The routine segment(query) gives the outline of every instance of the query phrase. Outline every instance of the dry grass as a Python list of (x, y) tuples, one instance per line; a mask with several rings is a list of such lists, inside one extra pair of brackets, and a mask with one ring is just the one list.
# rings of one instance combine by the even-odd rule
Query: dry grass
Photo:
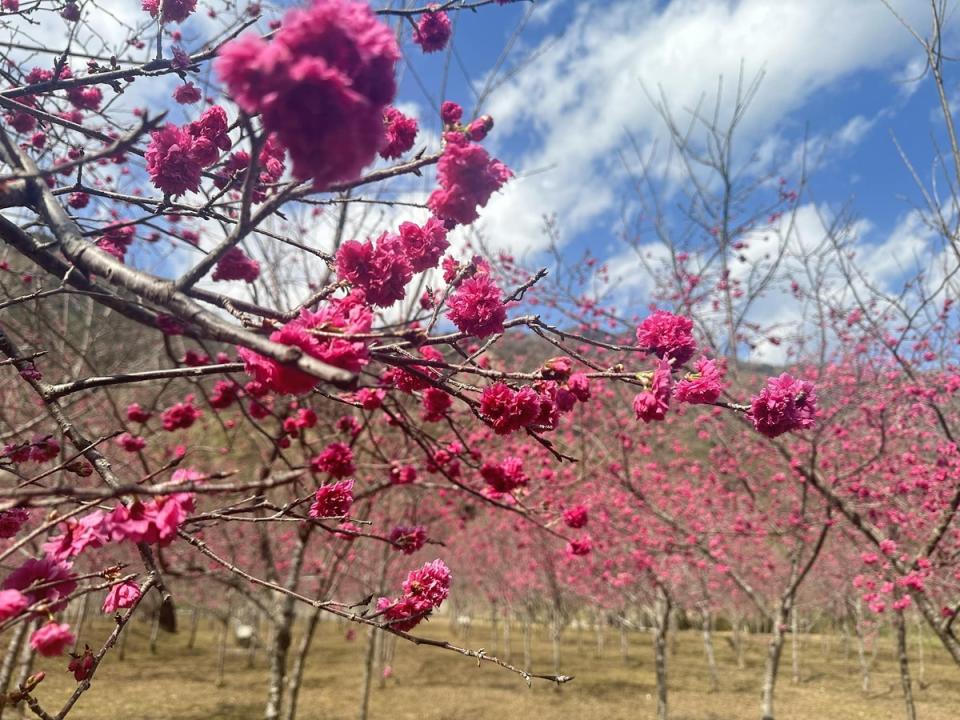
[[(534, 683), (532, 690), (513, 674), (435, 649), (399, 643), (392, 664), (395, 673), (382, 688), (377, 680), (372, 691), (371, 720), (462, 720), (499, 718), (586, 720), (635, 720), (654, 717), (655, 700), (649, 637), (639, 632), (631, 636), (628, 662), (621, 659), (618, 636), (610, 632), (603, 655), (598, 658), (593, 633), (569, 631), (565, 637), (563, 670), (577, 678), (559, 692), (546, 682)], [(266, 678), (265, 659), (261, 652), (250, 669), (246, 650), (233, 649), (227, 656), (225, 686), (215, 687), (217, 649), (213, 625), (203, 627), (195, 650), (186, 650), (186, 633), (162, 636), (155, 656), (149, 653), (146, 625), (135, 625), (122, 662), (114, 655), (107, 660), (93, 687), (69, 716), (77, 720), (114, 718), (202, 720), (213, 718), (248, 720), (261, 717)], [(889, 640), (884, 641), (874, 667), (873, 692), (865, 696), (859, 689), (860, 678), (854, 651), (846, 661), (838, 638), (805, 637), (801, 654), (802, 682), (792, 684), (788, 644), (778, 690), (778, 720), (900, 720), (905, 715)], [(709, 693), (699, 634), (682, 632), (670, 668), (671, 717), (675, 720), (755, 720), (759, 715), (759, 689), (764, 637), (753, 637), (745, 670), (737, 670), (732, 651), (720, 636), (716, 642), (723, 683), (720, 693)], [(322, 623), (301, 694), (300, 718), (345, 720), (357, 717), (365, 633), (360, 630), (355, 641), (344, 640), (344, 627), (334, 623)], [(928, 640), (923, 688), (915, 688), (920, 720), (956, 720), (960, 715), (960, 671)], [(48, 710), (55, 710), (74, 686), (62, 660), (43, 660), (37, 666), (49, 674), (36, 695)], [(549, 670), (551, 648), (544, 634), (534, 642), (535, 669)], [(475, 627), (467, 643), (472, 647), (490, 646), (488, 629)], [(513, 660), (523, 662), (520, 629), (513, 632)], [(449, 629), (438, 619), (423, 632), (438, 637)], [(90, 629), (91, 643), (106, 636), (106, 624)], [(915, 682), (920, 671), (914, 657)]]

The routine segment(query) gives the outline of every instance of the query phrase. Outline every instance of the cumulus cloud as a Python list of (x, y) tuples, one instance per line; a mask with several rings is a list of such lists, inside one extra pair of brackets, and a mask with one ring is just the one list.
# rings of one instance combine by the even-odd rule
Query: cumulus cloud
[[(646, 92), (666, 98), (679, 117), (705, 98), (711, 101), (718, 88), (718, 77), (724, 77), (722, 110), (730, 112), (742, 68), (748, 81), (761, 70), (766, 75), (741, 126), (741, 140), (751, 149), (761, 148), (784, 120), (801, 113), (810, 96), (860, 71), (904, 66), (913, 51), (912, 39), (887, 9), (873, 0), (680, 0), (664, 5), (648, 0), (619, 0), (602, 4), (578, 3), (568, 24), (533, 49), (538, 58), (497, 90), (488, 107), (498, 122), (495, 141), (506, 147), (518, 139), (533, 140), (513, 163), (520, 176), (483, 214), (483, 229), (491, 241), (535, 251), (543, 248), (542, 216), (555, 214), (570, 235), (585, 231), (617, 205), (623, 193), (622, 162), (618, 156), (628, 132), (647, 147), (662, 133), (663, 123)], [(850, 119), (837, 135), (842, 142), (857, 142), (871, 127), (871, 118), (867, 115)], [(920, 23), (926, 11), (922, 4), (903, 0), (897, 4), (906, 19)]]

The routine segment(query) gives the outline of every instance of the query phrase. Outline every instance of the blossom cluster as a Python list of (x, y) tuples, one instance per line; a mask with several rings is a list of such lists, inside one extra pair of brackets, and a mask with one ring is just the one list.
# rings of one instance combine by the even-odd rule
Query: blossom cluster
[(218, 161), (220, 151), (228, 150), (231, 144), (228, 134), (228, 123), (226, 113), (221, 106), (213, 106), (205, 111), (198, 120), (181, 127), (168, 123), (153, 132), (145, 154), (147, 170), (154, 185), (166, 194), (176, 196), (186, 192), (194, 192), (199, 189), (202, 170)]
[(439, 559), (426, 564), (422, 568), (410, 572), (402, 585), (403, 595), (393, 599), (384, 597), (378, 600), (377, 609), (383, 616), (390, 628), (405, 632), (411, 630), (424, 619), (448, 597), (451, 577), (449, 568)]
[(521, 429), (551, 430), (556, 428), (561, 414), (569, 412), (578, 400), (583, 401), (589, 398), (589, 384), (583, 374), (574, 374), (566, 385), (551, 381), (540, 381), (532, 386), (524, 386), (516, 390), (501, 382), (494, 383), (483, 390), (480, 401), (480, 413), (497, 435), (506, 435)]
[(315, 0), (308, 8), (287, 11), (277, 32), (270, 41), (254, 35), (245, 35), (224, 45), (215, 66), (218, 73), (236, 103), (248, 114), (260, 115), (265, 133), (274, 135), (291, 156), (293, 176), (300, 180), (312, 179), (316, 187), (325, 188), (335, 182), (355, 179), (385, 145), (384, 112), (396, 92), (395, 67), (400, 53), (392, 30), (377, 18), (367, 4), (348, 0)]
[[(366, 341), (353, 339), (351, 335), (367, 333), (371, 329), (372, 313), (365, 303), (363, 292), (358, 290), (341, 299), (332, 299), (313, 312), (303, 308), (299, 316), (271, 334), (269, 339), (276, 343), (298, 347), (306, 354), (336, 367), (357, 372), (367, 363), (368, 355)], [(316, 378), (294, 367), (282, 364), (241, 346), (238, 351), (246, 366), (246, 371), (266, 387), (281, 394), (304, 394), (316, 385)], [(323, 336), (317, 331), (326, 331)]]
[(448, 246), (445, 228), (436, 220), (431, 218), (422, 227), (408, 221), (401, 225), (398, 234), (384, 233), (374, 242), (350, 240), (342, 244), (337, 253), (336, 259), (338, 276), (363, 291), (366, 301), (375, 306), (388, 307), (404, 297), (406, 287), (415, 273), (435, 267)]
[(448, 130), (443, 136), (445, 144), (443, 154), (438, 163), (438, 180), (440, 187), (431, 194), (427, 203), (434, 215), (445, 221), (448, 227), (470, 224), (479, 217), (478, 208), (486, 205), (493, 193), (500, 189), (513, 174), (502, 162), (491, 157), (481, 145), (471, 141), (467, 133), (460, 130)]

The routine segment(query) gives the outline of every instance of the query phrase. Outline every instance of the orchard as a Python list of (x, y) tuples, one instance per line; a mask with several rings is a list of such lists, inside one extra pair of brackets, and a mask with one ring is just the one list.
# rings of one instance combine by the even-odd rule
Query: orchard
[[(1, 0), (0, 50), (0, 717), (73, 718), (583, 717), (588, 718), (954, 718), (960, 703), (960, 357), (960, 137), (955, 127), (956, 10), (947, 2), (705, 0), (658, 3), (515, 0), (237, 2), (225, 0)], [(860, 17), (881, 40), (872, 68), (907, 60), (900, 107), (922, 97), (922, 130), (878, 144), (899, 168), (852, 179), (888, 208), (897, 194), (910, 223), (886, 245), (869, 242), (870, 221), (816, 195), (867, 129), (896, 115), (892, 105), (834, 139), (786, 125), (761, 142), (771, 109), (800, 115), (780, 88), (821, 86), (772, 54), (750, 68), (738, 23), (802, 32), (801, 7), (813, 16), (813, 35)], [(663, 69), (650, 46), (669, 36), (668, 60), (718, 43), (708, 91)], [(856, 83), (810, 49), (812, 71), (854, 95)], [(729, 44), (736, 72), (724, 72)]]

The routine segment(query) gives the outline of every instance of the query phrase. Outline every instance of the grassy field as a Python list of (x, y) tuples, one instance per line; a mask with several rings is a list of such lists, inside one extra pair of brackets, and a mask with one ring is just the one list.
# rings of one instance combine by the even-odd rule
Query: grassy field
[[(577, 678), (559, 691), (546, 682), (535, 682), (531, 689), (516, 675), (438, 649), (398, 643), (392, 663), (393, 675), (380, 687), (379, 675), (372, 688), (370, 720), (456, 720), (520, 718), (524, 720), (636, 720), (655, 716), (654, 681), (649, 635), (638, 632), (630, 636), (628, 661), (621, 658), (619, 636), (610, 632), (600, 658), (592, 631), (567, 631), (563, 646), (563, 671)], [(215, 628), (203, 622), (194, 650), (186, 650), (187, 632), (160, 636), (156, 654), (150, 654), (146, 624), (133, 625), (123, 662), (112, 654), (101, 669), (95, 684), (69, 716), (78, 720), (111, 719), (164, 720), (253, 719), (261, 717), (266, 678), (264, 653), (256, 655), (251, 669), (247, 650), (231, 649), (227, 655), (224, 687), (215, 687), (217, 652)], [(801, 651), (801, 683), (791, 682), (790, 648), (787, 644), (778, 690), (778, 720), (898, 720), (905, 716), (896, 668), (888, 640), (883, 642), (874, 666), (871, 693), (862, 694), (855, 651), (845, 661), (839, 639), (805, 635)], [(721, 691), (709, 693), (700, 634), (684, 631), (670, 660), (670, 699), (672, 720), (754, 720), (759, 717), (759, 691), (764, 637), (752, 637), (745, 670), (738, 670), (730, 646), (719, 636), (716, 645), (721, 674)], [(309, 720), (345, 720), (357, 717), (366, 633), (360, 629), (353, 641), (346, 640), (344, 626), (322, 622), (302, 690), (299, 717)], [(922, 686), (916, 688), (920, 667), (914, 662), (916, 700), (919, 720), (957, 720), (960, 716), (960, 671), (928, 640)], [(37, 666), (49, 674), (36, 693), (46, 710), (55, 712), (74, 685), (63, 660), (41, 659)], [(534, 670), (550, 671), (551, 647), (544, 633), (533, 642)], [(474, 648), (489, 647), (490, 630), (475, 626), (466, 644)], [(520, 629), (513, 629), (513, 662), (523, 663)], [(439, 638), (449, 630), (445, 621), (437, 620), (422, 633)], [(107, 625), (89, 628), (91, 645), (106, 636)]]

